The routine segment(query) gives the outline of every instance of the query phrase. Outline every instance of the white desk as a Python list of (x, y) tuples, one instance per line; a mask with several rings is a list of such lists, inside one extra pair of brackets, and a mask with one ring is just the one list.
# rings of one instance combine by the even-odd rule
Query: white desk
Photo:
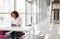
[[(29, 26), (30, 27), (12, 27), (1, 25), (0, 28), (0, 30), (11, 31), (17, 31), (28, 32), (29, 34), (29, 39), (30, 37), (30, 31), (33, 30), (34, 31), (33, 27)], [(33, 31), (33, 33), (34, 33), (34, 32)], [(34, 37), (34, 36), (33, 35), (33, 37)]]

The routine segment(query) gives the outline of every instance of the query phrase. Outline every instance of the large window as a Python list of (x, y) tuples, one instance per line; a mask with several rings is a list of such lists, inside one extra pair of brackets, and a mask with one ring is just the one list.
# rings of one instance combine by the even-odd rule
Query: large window
[(36, 22), (36, 1), (32, 0), (26, 0), (26, 26), (35, 24)]
[[(47, 5), (45, 1), (43, 0), (0, 0), (0, 24), (8, 24), (8, 22), (10, 19), (10, 13), (15, 10), (18, 11), (20, 16), (22, 20), (22, 25), (27, 25), (25, 26), (32, 24), (30, 25), (35, 24), (39, 22), (45, 18), (46, 18), (47, 10)], [(6, 21), (7, 21), (7, 22), (6, 23)]]
[(14, 10), (14, 0), (0, 0), (0, 13), (8, 13)]
[(29, 0), (31, 1), (27, 0), (26, 3), (26, 25), (33, 24), (34, 24), (38, 23), (48, 17), (46, 15), (49, 13), (47, 12), (48, 10), (47, 6), (48, 8), (46, 1), (47, 0)]
[(25, 0), (16, 0), (16, 10), (21, 13), (25, 13)]
[(8, 24), (10, 19), (10, 13), (15, 10), (18, 11), (20, 16), (22, 20), (22, 25), (25, 25), (25, 0), (0, 0), (0, 25), (3, 24)]

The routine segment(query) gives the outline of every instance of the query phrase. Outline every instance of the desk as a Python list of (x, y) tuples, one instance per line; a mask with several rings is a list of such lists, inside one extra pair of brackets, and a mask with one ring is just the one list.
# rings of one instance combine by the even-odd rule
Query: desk
[[(5, 25), (2, 26), (1, 24), (0, 29), (0, 30), (11, 31), (20, 31), (25, 32), (29, 32), (29, 37), (28, 38), (30, 39), (30, 31), (33, 30), (34, 31), (33, 27), (31, 26), (27, 27), (29, 26), (23, 27), (15, 27), (3, 26)], [(34, 33), (34, 32), (33, 31), (33, 33)], [(34, 36), (33, 35), (33, 37), (34, 37)]]

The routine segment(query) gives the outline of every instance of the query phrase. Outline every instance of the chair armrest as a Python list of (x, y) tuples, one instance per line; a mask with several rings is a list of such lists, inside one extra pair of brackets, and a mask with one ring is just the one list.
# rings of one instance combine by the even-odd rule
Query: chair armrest
[(13, 31), (8, 31), (10, 32), (6, 32), (5, 35), (11, 35), (9, 34)]

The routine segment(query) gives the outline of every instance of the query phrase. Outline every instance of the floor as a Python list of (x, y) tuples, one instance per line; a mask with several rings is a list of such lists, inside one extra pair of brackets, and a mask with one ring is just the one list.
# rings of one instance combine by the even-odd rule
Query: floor
[(60, 25), (58, 24), (52, 24), (48, 32), (47, 33), (48, 35), (46, 39), (60, 39)]
[(45, 31), (44, 29), (45, 33), (45, 38), (43, 39), (60, 39), (60, 24), (48, 24), (46, 27)]
[[(42, 37), (38, 35), (39, 36), (35, 36), (35, 39), (60, 39), (60, 24), (51, 24), (49, 23), (44, 27), (40, 29), (44, 32), (44, 36), (42, 36)], [(32, 39), (32, 37), (30, 38)]]

